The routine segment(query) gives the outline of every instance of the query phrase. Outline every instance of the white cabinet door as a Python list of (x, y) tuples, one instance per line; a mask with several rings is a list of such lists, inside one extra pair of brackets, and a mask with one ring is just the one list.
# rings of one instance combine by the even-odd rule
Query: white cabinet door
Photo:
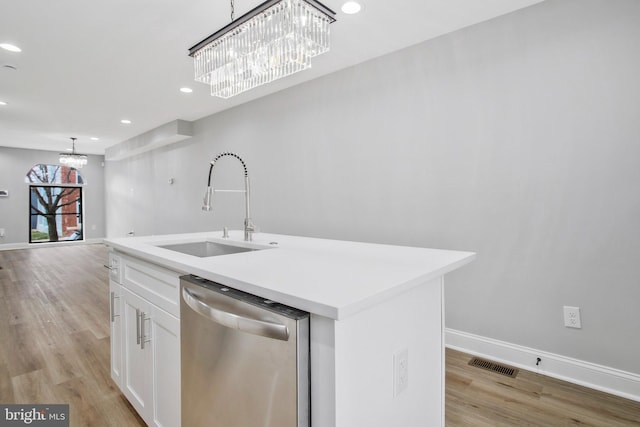
[(148, 338), (152, 353), (152, 383), (154, 404), (153, 409), (153, 420), (150, 424), (155, 426), (176, 427), (180, 425), (181, 394), (180, 355), (180, 320), (170, 314), (152, 305), (150, 322), (151, 326), (150, 334)]
[(123, 364), (121, 390), (133, 406), (147, 423), (152, 414), (152, 407), (151, 368), (150, 364), (151, 356), (151, 348), (147, 345), (143, 345), (144, 339), (142, 335), (144, 327), (143, 323), (149, 324), (150, 305), (140, 297), (122, 287), (122, 314), (121, 318), (123, 338), (122, 343)]
[(121, 390), (149, 426), (180, 427), (180, 323), (178, 319), (126, 289), (122, 288), (123, 313), (122, 317), (123, 327), (123, 372)]
[(112, 280), (109, 281), (110, 298), (110, 334), (111, 357), (111, 377), (118, 387), (122, 389), (122, 317), (121, 315), (123, 306), (121, 297), (122, 293), (121, 286)]
[(111, 327), (111, 375), (123, 393), (147, 424), (151, 426), (179, 427), (181, 419), (180, 330), (178, 289), (179, 285), (179, 274), (155, 265), (113, 253), (110, 256), (110, 290), (112, 322)]

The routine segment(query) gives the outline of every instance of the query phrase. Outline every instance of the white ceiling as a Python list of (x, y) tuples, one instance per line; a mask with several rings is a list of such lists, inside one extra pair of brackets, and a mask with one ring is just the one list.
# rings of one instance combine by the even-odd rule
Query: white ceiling
[[(211, 97), (207, 86), (193, 81), (192, 59), (187, 54), (188, 48), (230, 22), (230, 0), (0, 0), (0, 42), (20, 46), (22, 53), (13, 53), (0, 49), (0, 100), (8, 104), (0, 106), (0, 146), (29, 148), (60, 151), (71, 146), (69, 137), (78, 137), (77, 151), (91, 154), (103, 154), (105, 148), (150, 130), (175, 119), (194, 120), (323, 75), (420, 42), (543, 1), (536, 0), (362, 0), (363, 9), (358, 15), (345, 15), (340, 10), (343, 0), (324, 0), (324, 4), (337, 12), (337, 22), (331, 25), (331, 51), (315, 58), (311, 69), (227, 100)], [(235, 0), (236, 18), (257, 5), (263, 0)], [(194, 93), (184, 95), (178, 89), (184, 86), (193, 87)], [(124, 117), (133, 121), (129, 126), (119, 123)], [(99, 141), (91, 141), (89, 137), (99, 137)]]

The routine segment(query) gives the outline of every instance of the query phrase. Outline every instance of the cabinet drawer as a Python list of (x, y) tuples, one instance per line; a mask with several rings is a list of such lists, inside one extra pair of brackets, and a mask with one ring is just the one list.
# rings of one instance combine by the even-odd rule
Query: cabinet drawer
[(179, 307), (179, 273), (159, 266), (132, 258), (122, 256), (121, 260), (122, 280), (123, 286), (176, 317), (180, 318)]

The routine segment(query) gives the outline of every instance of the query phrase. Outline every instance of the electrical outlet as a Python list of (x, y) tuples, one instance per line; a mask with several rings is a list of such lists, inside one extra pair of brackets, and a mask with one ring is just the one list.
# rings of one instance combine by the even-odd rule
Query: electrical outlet
[(580, 329), (581, 325), (580, 308), (576, 307), (564, 306), (564, 325), (567, 327)]
[(393, 357), (394, 373), (394, 381), (393, 394), (395, 398), (397, 396), (407, 389), (408, 385), (408, 350), (406, 348), (402, 350), (395, 353)]
[(5, 230), (4, 228), (0, 228), (0, 237), (4, 237), (5, 235)]

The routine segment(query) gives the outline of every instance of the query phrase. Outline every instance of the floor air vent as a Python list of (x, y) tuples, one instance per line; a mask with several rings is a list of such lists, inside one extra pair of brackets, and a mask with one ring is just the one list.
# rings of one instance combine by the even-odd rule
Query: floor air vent
[(469, 365), (497, 373), (506, 376), (514, 378), (516, 377), (519, 371), (518, 369), (514, 368), (484, 359), (476, 357), (474, 357), (469, 361)]

